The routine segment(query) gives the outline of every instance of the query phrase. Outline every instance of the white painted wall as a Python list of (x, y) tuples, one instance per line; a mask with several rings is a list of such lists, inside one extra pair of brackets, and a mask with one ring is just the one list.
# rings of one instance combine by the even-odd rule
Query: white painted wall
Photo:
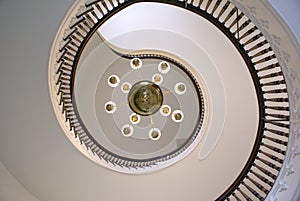
[[(18, 0), (0, 0), (0, 23), (1, 27), (0, 36), (0, 119), (0, 201), (34, 201), (38, 200), (25, 189), (32, 189), (32, 193), (40, 200), (55, 200), (56, 191), (62, 186), (55, 184), (64, 175), (71, 179), (64, 183), (73, 183), (75, 179), (83, 182), (77, 188), (71, 189), (66, 186), (65, 193), (72, 196), (67, 197), (76, 199), (77, 195), (87, 193), (79, 191), (87, 182), (96, 183), (94, 176), (89, 172), (97, 172), (99, 167), (90, 163), (86, 164), (87, 159), (79, 154), (63, 134), (59, 127), (52, 110), (48, 92), (47, 77), (48, 59), (52, 42), (59, 25), (65, 14), (74, 0)], [(288, 23), (300, 42), (300, 31), (299, 16), (300, 2), (296, 0), (283, 1), (279, 0), (269, 0)], [(80, 176), (74, 170), (75, 166), (78, 171), (82, 168), (86, 170)], [(94, 192), (98, 191), (101, 186), (93, 186), (89, 191)], [(66, 147), (64, 154), (60, 152), (55, 147)], [(31, 168), (38, 165), (39, 171), (32, 173)], [(103, 181), (103, 184), (115, 182), (113, 176), (111, 180)], [(55, 177), (49, 178), (48, 172), (55, 172)], [(98, 172), (99, 176), (108, 172)], [(165, 179), (173, 180), (164, 174)], [(21, 183), (27, 183), (24, 189)], [(47, 149), (47, 153), (42, 152)], [(62, 156), (57, 158), (58, 154)], [(36, 181), (45, 181), (39, 183)]]
[(12, 176), (9, 172), (4, 166), (0, 160), (0, 200), (3, 201), (37, 201), (39, 200), (35, 197), (28, 191), (24, 187), (24, 186), (17, 181), (14, 176)]

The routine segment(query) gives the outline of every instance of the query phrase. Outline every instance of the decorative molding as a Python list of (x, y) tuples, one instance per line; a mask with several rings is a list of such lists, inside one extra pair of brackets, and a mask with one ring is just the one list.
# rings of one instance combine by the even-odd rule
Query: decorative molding
[[(292, 193), (296, 194), (299, 189), (299, 186), (289, 185), (295, 177), (299, 179), (300, 172), (294, 168), (300, 164), (298, 157), (300, 153), (299, 147), (300, 141), (300, 127), (299, 116), (300, 118), (299, 103), (300, 92), (299, 88), (300, 84), (299, 79), (299, 66), (300, 61), (299, 57), (300, 53), (298, 44), (290, 32), (288, 27), (279, 16), (267, 1), (238, 1), (237, 7), (242, 10), (254, 21), (261, 22), (256, 24), (260, 29), (264, 31), (264, 35), (269, 41), (285, 73), (285, 77), (287, 81), (289, 95), (291, 98), (290, 106), (291, 110), (291, 120), (290, 134), (288, 147), (284, 163), (286, 168), (282, 168), (276, 181), (266, 200), (272, 201), (285, 200), (293, 199), (295, 201), (300, 199), (293, 197)], [(271, 25), (276, 28), (271, 29), (268, 27)], [(290, 55), (296, 55), (293, 59), (296, 61), (291, 61), (293, 57)], [(293, 174), (293, 177), (289, 176)]]

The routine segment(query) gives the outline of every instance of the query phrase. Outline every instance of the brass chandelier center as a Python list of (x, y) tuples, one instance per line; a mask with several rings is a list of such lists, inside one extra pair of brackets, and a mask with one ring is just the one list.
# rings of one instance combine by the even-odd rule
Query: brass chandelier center
[(148, 81), (143, 81), (136, 83), (131, 89), (128, 96), (128, 101), (131, 108), (134, 112), (140, 115), (146, 116), (151, 115), (158, 111), (162, 105), (163, 101), (163, 95), (162, 91), (159, 86), (152, 82)]

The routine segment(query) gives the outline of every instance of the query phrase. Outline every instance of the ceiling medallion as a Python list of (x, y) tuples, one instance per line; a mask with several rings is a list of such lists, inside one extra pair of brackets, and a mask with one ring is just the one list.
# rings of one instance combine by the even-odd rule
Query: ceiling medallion
[[(103, 37), (98, 30), (110, 18), (125, 8), (143, 1), (104, 1), (92, 0), (85, 2), (79, 0), (64, 21), (54, 43), (49, 64), (49, 81), (51, 98), (57, 118), (68, 137), (79, 150), (92, 160), (101, 165), (120, 172), (136, 174), (162, 169), (180, 160), (192, 151), (199, 141), (205, 125), (207, 103), (204, 84), (191, 65), (170, 53), (156, 50), (149, 50), (127, 51), (116, 48)], [(255, 143), (248, 160), (243, 169), (236, 179), (224, 193), (216, 196), (216, 200), (262, 200), (266, 197), (273, 185), (282, 166), (286, 150), (289, 128), (289, 100), (284, 76), (278, 61), (268, 41), (250, 18), (229, 1), (223, 0), (193, 1), (179, 1), (163, 0), (159, 2), (185, 9), (204, 18), (217, 27), (231, 42), (236, 48), (246, 63), (256, 91), (257, 100), (259, 107), (259, 125), (257, 130)], [(95, 86), (89, 87), (88, 82), (82, 84), (80, 75), (93, 59), (91, 50), (91, 57), (85, 55), (94, 35), (99, 34), (102, 41), (102, 52), (108, 52), (97, 57), (101, 58), (113, 53), (116, 58), (92, 72), (99, 75)], [(92, 97), (83, 97), (79, 95), (81, 90), (88, 90), (93, 88), (95, 92)], [(85, 107), (94, 108), (94, 114), (84, 114)], [(86, 104), (84, 98), (90, 98), (94, 104)], [(99, 125), (98, 132), (91, 132), (94, 125)]]

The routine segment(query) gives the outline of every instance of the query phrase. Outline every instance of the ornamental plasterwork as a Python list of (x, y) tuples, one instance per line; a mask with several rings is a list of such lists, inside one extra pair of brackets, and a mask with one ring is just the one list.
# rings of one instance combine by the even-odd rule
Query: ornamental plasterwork
[(278, 59), (286, 78), (287, 82), (289, 96), (292, 98), (290, 103), (291, 111), (291, 127), (288, 148), (284, 164), (285, 164), (280, 173), (275, 183), (266, 200), (272, 201), (289, 200), (297, 200), (299, 199), (293, 196), (299, 189), (299, 178), (300, 172), (294, 167), (298, 167), (300, 163), (299, 158), (300, 153), (299, 146), (300, 142), (299, 135), (300, 137), (299, 107), (300, 103), (299, 102), (300, 92), (299, 88), (300, 84), (299, 79), (299, 69), (300, 57), (299, 46), (288, 27), (268, 2), (260, 1), (232, 0), (240, 10), (241, 10), (250, 18), (255, 22), (257, 27), (262, 31), (270, 43)]

